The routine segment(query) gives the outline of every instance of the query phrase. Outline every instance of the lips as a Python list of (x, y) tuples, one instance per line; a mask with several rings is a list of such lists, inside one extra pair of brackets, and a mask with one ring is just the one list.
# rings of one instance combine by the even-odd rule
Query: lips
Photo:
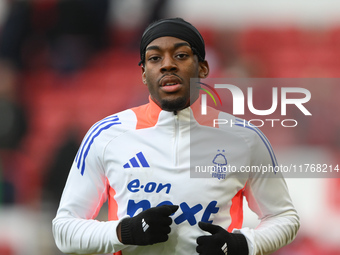
[(177, 84), (181, 84), (181, 79), (179, 77), (175, 76), (171, 75), (173, 76), (165, 76), (160, 80), (160, 84), (162, 87), (165, 86), (171, 86)]
[(182, 85), (181, 84), (182, 82), (180, 78), (176, 76), (168, 76), (168, 75), (161, 78), (160, 82), (160, 86), (162, 90), (163, 91), (167, 93), (171, 93), (176, 92), (180, 89)]

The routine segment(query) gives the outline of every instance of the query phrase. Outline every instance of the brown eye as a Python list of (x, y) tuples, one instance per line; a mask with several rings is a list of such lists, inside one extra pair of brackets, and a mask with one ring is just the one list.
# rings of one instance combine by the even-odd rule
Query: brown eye
[(189, 55), (185, 53), (180, 53), (176, 55), (176, 58), (179, 59), (186, 59)]
[(148, 58), (148, 61), (155, 62), (159, 60), (161, 58), (158, 56), (152, 56)]

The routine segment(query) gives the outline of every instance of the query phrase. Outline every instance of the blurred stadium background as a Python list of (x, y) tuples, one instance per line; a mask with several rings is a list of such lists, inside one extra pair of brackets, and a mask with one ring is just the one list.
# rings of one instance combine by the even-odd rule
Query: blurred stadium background
[[(219, 0), (136, 0), (0, 0), (0, 255), (20, 255), (61, 254), (55, 246), (51, 231), (51, 225), (69, 169), (82, 138), (91, 125), (106, 115), (147, 102), (147, 89), (141, 82), (138, 46), (141, 33), (149, 22), (158, 18), (178, 16), (188, 20), (200, 29), (206, 41), (207, 55), (211, 69), (210, 77), (253, 78), (337, 78), (340, 73), (340, 2), (335, 0), (313, 1), (275, 0), (241, 1)], [(307, 255), (340, 255), (340, 179), (326, 179), (308, 178), (303, 179), (286, 179), (292, 196), (301, 218), (301, 228), (295, 242), (274, 254)], [(278, 132), (265, 132), (271, 141), (279, 161), (309, 162), (312, 158), (324, 163), (331, 162), (339, 163), (340, 147), (340, 122), (336, 112), (339, 108), (339, 88), (319, 84), (312, 93), (313, 101), (313, 119), (301, 129), (293, 128)], [(255, 226), (258, 220), (246, 209), (245, 226)], [(105, 219), (105, 212), (98, 217)]]

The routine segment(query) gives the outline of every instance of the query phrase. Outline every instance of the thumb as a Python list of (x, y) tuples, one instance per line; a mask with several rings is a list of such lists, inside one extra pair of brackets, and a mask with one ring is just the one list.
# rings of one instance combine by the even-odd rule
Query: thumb
[(178, 210), (179, 206), (177, 205), (169, 205), (171, 212), (172, 215), (174, 213)]
[(164, 205), (157, 207), (158, 211), (161, 215), (168, 216), (172, 215), (174, 213), (178, 210), (179, 206), (177, 205)]
[(200, 221), (198, 224), (199, 227), (203, 230), (208, 232), (212, 234), (215, 234), (221, 230), (221, 227), (217, 225), (212, 224)]

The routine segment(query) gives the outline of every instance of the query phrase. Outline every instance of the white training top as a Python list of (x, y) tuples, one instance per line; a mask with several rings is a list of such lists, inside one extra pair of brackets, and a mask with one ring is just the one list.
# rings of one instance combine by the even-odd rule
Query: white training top
[[(142, 254), (180, 254), (196, 254), (196, 240), (198, 236), (210, 234), (198, 228), (198, 221), (204, 221), (219, 225), (231, 232), (237, 232), (245, 235), (249, 246), (249, 254), (265, 254), (273, 252), (293, 240), (299, 227), (299, 219), (293, 206), (284, 180), (278, 172), (268, 173), (266, 177), (260, 173), (239, 171), (247, 166), (276, 166), (275, 156), (267, 139), (258, 129), (249, 126), (232, 116), (209, 108), (208, 119), (198, 115), (199, 109), (195, 104), (177, 113), (162, 111), (151, 99), (148, 104), (127, 110), (108, 117), (94, 124), (84, 138), (70, 172), (53, 225), (53, 232), (56, 244), (63, 253), (91, 254), (95, 253)], [(173, 220), (168, 242), (145, 246), (124, 245), (117, 239), (116, 228), (121, 219), (134, 216), (144, 210), (163, 204), (172, 204), (179, 205), (177, 212), (171, 216)], [(243, 195), (247, 199), (249, 207), (257, 214), (261, 222), (256, 229), (242, 228), (243, 214), (242, 209)], [(103, 204), (108, 198), (109, 204), (109, 221), (101, 222), (94, 220)], [(234, 120), (234, 126), (225, 125), (215, 128), (211, 126), (214, 118)], [(205, 172), (215, 168), (225, 170), (219, 173)], [(239, 173), (227, 170), (227, 166), (233, 166)]]

